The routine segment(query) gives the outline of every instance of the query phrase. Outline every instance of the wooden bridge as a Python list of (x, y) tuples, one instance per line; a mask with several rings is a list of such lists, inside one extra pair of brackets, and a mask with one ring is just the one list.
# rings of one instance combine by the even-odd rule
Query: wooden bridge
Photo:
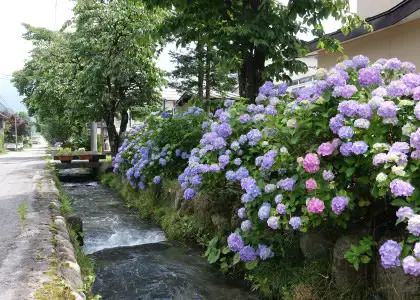
[(56, 160), (55, 167), (58, 169), (67, 169), (82, 168), (95, 169), (97, 170), (102, 169), (106, 169), (112, 166), (110, 162), (99, 161), (106, 158), (106, 154), (94, 154), (88, 153), (90, 154), (76, 155), (66, 155), (59, 156), (57, 155), (53, 156), (55, 162)]

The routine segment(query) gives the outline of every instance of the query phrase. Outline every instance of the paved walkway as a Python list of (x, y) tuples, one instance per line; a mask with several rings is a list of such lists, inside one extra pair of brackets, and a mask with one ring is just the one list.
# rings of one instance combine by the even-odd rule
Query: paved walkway
[[(30, 294), (36, 290), (45, 277), (44, 273), (48, 268), (48, 257), (52, 250), (48, 226), (49, 221), (48, 208), (42, 207), (35, 197), (39, 175), (45, 167), (45, 163), (42, 159), (46, 150), (37, 144), (33, 149), (27, 149), (23, 152), (11, 152), (5, 155), (0, 155), (0, 300), (31, 299)], [(27, 209), (25, 225), (22, 225), (18, 212), (18, 207), (24, 202)]]

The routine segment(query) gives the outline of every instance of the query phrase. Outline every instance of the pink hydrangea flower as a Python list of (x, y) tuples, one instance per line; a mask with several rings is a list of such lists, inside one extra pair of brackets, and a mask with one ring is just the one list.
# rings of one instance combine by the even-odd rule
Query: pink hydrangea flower
[(317, 153), (322, 156), (327, 156), (331, 155), (334, 151), (336, 147), (335, 145), (329, 142), (325, 143), (322, 143), (319, 147)]
[(305, 170), (309, 173), (315, 173), (319, 171), (320, 167), (320, 161), (317, 155), (313, 153), (307, 153), (305, 157), (303, 162), (303, 166)]
[(318, 188), (316, 180), (312, 178), (310, 178), (310, 179), (306, 181), (306, 189), (309, 191), (316, 190)]
[(325, 205), (323, 201), (319, 199), (314, 197), (308, 201), (307, 206), (308, 212), (314, 214), (321, 214), (323, 211), (325, 207)]

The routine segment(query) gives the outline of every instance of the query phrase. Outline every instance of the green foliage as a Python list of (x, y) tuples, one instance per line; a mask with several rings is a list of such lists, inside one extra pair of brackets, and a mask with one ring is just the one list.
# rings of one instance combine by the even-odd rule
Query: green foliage
[[(100, 1), (80, 0), (75, 8), (75, 17), (72, 24), (75, 30), (64, 30), (55, 32), (26, 25), (27, 32), (24, 37), (35, 45), (30, 60), (26, 62), (23, 69), (14, 73), (14, 83), (20, 94), (25, 96), (24, 101), (30, 113), (36, 115), (50, 141), (59, 137), (61, 142), (65, 142), (78, 135), (88, 122), (104, 119), (106, 121), (112, 149), (115, 153), (119, 145), (120, 136), (126, 131), (128, 118), (127, 111), (134, 106), (153, 103), (158, 100), (158, 88), (161, 84), (161, 73), (156, 67), (153, 59), (158, 38), (155, 31), (165, 14), (159, 9), (148, 10), (142, 5), (129, 4), (126, 2), (114, 1), (107, 3)], [(114, 125), (114, 117), (121, 118), (121, 126), (118, 131)]]
[[(237, 84), (237, 80), (232, 70), (226, 69), (226, 65), (217, 49), (208, 47), (203, 50), (205, 58), (204, 62), (200, 62), (201, 55), (197, 53), (198, 49), (191, 49), (191, 47), (186, 47), (185, 53), (179, 52), (170, 52), (172, 59), (172, 61), (175, 65), (175, 70), (170, 73), (171, 78), (169, 85), (182, 94), (186, 91), (192, 95), (210, 98), (210, 92), (216, 92), (222, 95), (228, 91), (232, 91)], [(200, 76), (200, 72), (204, 72), (202, 76)], [(202, 79), (202, 83), (198, 81)], [(205, 87), (205, 93), (203, 90)]]
[(18, 207), (18, 213), (20, 217), (22, 225), (26, 224), (25, 223), (27, 211), (27, 208), (24, 202), (22, 202)]
[(4, 130), (2, 129), (0, 129), (0, 153), (3, 153), (4, 151)]
[[(208, 44), (219, 50), (226, 64), (234, 66), (239, 76), (239, 87), (241, 96), (251, 99), (256, 95), (257, 89), (266, 79), (290, 80), (290, 73), (306, 72), (307, 66), (297, 59), (307, 54), (307, 44), (298, 38), (298, 33), (308, 33), (321, 38), (319, 46), (334, 51), (340, 51), (339, 41), (324, 38), (325, 32), (322, 22), (329, 17), (343, 22), (343, 32), (347, 33), (350, 30), (359, 26), (364, 23), (355, 15), (350, 13), (348, 0), (321, 1), (303, 0), (289, 1), (287, 5), (275, 0), (264, 0), (251, 1), (243, 0), (221, 1), (212, 1), (202, 0), (190, 2), (182, 0), (154, 0), (147, 3), (175, 9), (171, 17), (166, 20), (163, 31), (183, 46), (194, 41), (199, 49)], [(197, 60), (200, 61), (200, 55), (196, 55)], [(139, 4), (139, 0), (131, 0)]]
[(359, 268), (360, 264), (367, 264), (371, 261), (373, 253), (372, 247), (373, 248), (377, 244), (373, 241), (372, 236), (368, 236), (359, 241), (359, 245), (353, 245), (352, 243), (350, 251), (345, 254), (344, 256), (354, 267), (357, 271)]

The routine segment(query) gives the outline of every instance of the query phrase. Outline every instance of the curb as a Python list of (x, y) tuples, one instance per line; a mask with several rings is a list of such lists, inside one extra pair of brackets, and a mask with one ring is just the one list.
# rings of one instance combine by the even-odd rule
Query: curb
[(58, 262), (56, 270), (57, 274), (63, 279), (66, 286), (71, 289), (71, 293), (76, 300), (86, 300), (86, 295), (82, 292), (84, 285), (80, 269), (75, 256), (75, 250), (70, 238), (65, 219), (60, 213), (59, 209), (60, 205), (59, 200), (59, 192), (55, 184), (47, 170), (41, 180), (42, 188), (39, 195), (50, 200), (49, 208), (52, 222), (51, 224), (53, 228), (51, 232), (53, 236), (54, 255)]

